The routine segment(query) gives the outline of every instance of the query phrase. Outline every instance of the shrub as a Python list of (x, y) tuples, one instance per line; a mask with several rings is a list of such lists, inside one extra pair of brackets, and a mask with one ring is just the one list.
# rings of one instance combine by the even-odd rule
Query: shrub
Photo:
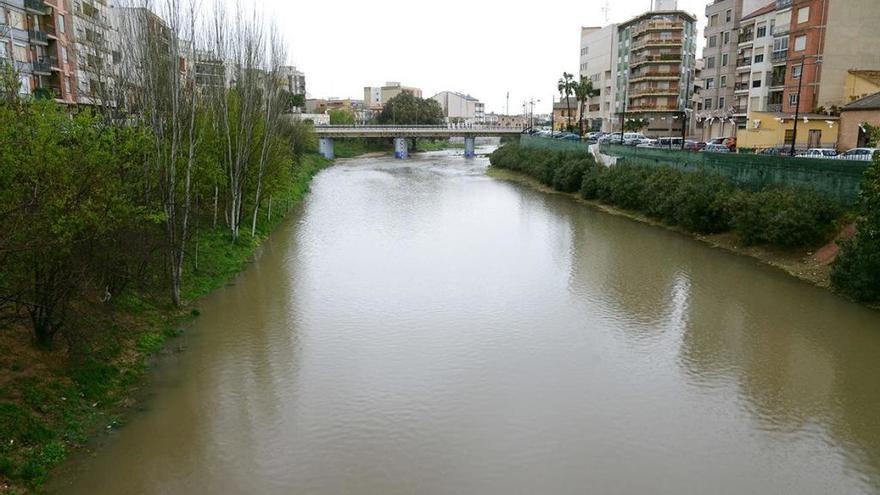
[(827, 240), (834, 229), (836, 221), (842, 211), (840, 205), (823, 194), (810, 190), (786, 188), (767, 190), (755, 193), (738, 193), (730, 203), (729, 209), (733, 225), (744, 242), (749, 245), (766, 243), (788, 248), (804, 246), (814, 246)]
[(861, 301), (880, 301), (880, 159), (875, 158), (874, 163), (866, 170), (859, 197), (859, 217), (856, 223), (858, 232), (856, 236), (842, 244), (840, 253), (832, 268), (831, 281), (835, 288)]

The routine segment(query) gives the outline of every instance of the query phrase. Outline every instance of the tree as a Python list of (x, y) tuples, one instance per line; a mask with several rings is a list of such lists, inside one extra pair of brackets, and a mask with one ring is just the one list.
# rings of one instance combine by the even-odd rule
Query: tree
[(560, 78), (557, 84), (557, 88), (566, 104), (567, 114), (567, 125), (570, 129), (572, 125), (571, 118), (571, 114), (570, 97), (576, 84), (573, 79), (573, 75), (564, 71), (561, 79)]
[(584, 126), (584, 115), (586, 111), (586, 107), (588, 100), (597, 94), (598, 92), (594, 90), (592, 83), (588, 78), (581, 76), (579, 82), (576, 83), (574, 87), (574, 91), (576, 98), (579, 103), (579, 132), (581, 136), (583, 136)]
[(353, 114), (349, 111), (342, 109), (332, 109), (328, 111), (331, 125), (355, 125), (355, 118)]
[(388, 101), (384, 106), (379, 116), (379, 123), (384, 124), (413, 125), (438, 125), (443, 123), (444, 116), (442, 109), (436, 100), (419, 98), (406, 92), (402, 92)]

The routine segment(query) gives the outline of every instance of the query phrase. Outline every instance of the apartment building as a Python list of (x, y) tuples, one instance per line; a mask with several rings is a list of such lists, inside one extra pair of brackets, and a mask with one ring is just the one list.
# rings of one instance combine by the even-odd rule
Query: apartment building
[(76, 103), (75, 85), (75, 72), (69, 63), (72, 59), (72, 51), (70, 47), (71, 34), (68, 14), (63, 0), (0, 1), (0, 59), (4, 59), (12, 64), (19, 77), (19, 92), (23, 95), (55, 98), (62, 103)]
[(580, 57), (580, 76), (590, 80), (596, 95), (590, 99), (585, 110), (585, 125), (588, 130), (611, 132), (614, 128), (613, 107), (615, 94), (618, 24), (613, 24), (603, 27), (582, 27), (581, 32)]
[(764, 112), (768, 110), (769, 89), (773, 83), (773, 71), (772, 54), (774, 46), (774, 31), (776, 27), (776, 4), (772, 2), (755, 11), (744, 15), (740, 23), (736, 68), (736, 77), (734, 85), (734, 99), (733, 112), (739, 128), (745, 128), (748, 112)]
[(300, 95), (306, 95), (306, 81), (305, 74), (294, 66), (281, 66), (279, 69), (279, 74), (283, 81), (282, 87), (291, 94)]
[(743, 0), (718, 0), (706, 6), (707, 25), (704, 32), (705, 42), (703, 53), (702, 90), (702, 110), (701, 117), (705, 122), (703, 129), (705, 139), (735, 134), (735, 129), (730, 122), (734, 115), (741, 113), (743, 122), (745, 118), (745, 112), (735, 108), (734, 96), (737, 61), (738, 29), (743, 7)]
[(430, 98), (438, 102), (448, 123), (474, 123), (483, 122), (485, 117), (485, 105), (477, 99), (467, 94), (450, 91), (443, 91)]
[(617, 76), (615, 91), (615, 119), (644, 119), (647, 123), (646, 132), (655, 135), (682, 135), (682, 115), (690, 98), (691, 86), (694, 80), (696, 41), (696, 18), (684, 11), (651, 11), (618, 25)]
[(85, 105), (104, 104), (103, 99), (107, 92), (100, 86), (107, 83), (108, 77), (109, 64), (113, 62), (110, 48), (111, 44), (109, 40), (110, 30), (108, 7), (105, 0), (58, 0), (68, 2), (72, 5), (70, 17), (72, 21), (74, 48), (76, 62), (77, 102)]
[(381, 111), (387, 101), (396, 96), (404, 92), (420, 98), (422, 97), (422, 90), (418, 88), (412, 87), (402, 86), (400, 82), (386, 82), (385, 86), (375, 87), (364, 87), (364, 100), (365, 104), (369, 110)]

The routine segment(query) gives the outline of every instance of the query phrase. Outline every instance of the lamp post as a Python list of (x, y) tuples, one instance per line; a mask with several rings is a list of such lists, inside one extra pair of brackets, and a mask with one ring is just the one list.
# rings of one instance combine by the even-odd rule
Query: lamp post
[(688, 119), (687, 113), (688, 109), (688, 104), (690, 96), (690, 71), (688, 68), (686, 75), (686, 87), (685, 98), (683, 103), (682, 118), (682, 135), (681, 150), (683, 151), (685, 147), (685, 143), (687, 131)]
[(623, 104), (621, 115), (620, 125), (621, 129), (620, 130), (621, 144), (623, 144), (624, 130), (625, 117), (628, 98), (628, 82), (627, 80), (625, 87), (624, 93)]
[[(802, 83), (805, 76), (804, 72), (805, 60), (806, 56), (801, 56), (800, 73), (798, 79), (798, 84), (795, 115), (794, 117), (793, 134), (790, 152), (790, 156), (795, 156), (795, 149), (797, 137), (798, 124), (799, 116), (800, 116), (799, 111), (801, 100)], [(822, 63), (821, 59), (815, 61), (810, 65), (818, 65)]]

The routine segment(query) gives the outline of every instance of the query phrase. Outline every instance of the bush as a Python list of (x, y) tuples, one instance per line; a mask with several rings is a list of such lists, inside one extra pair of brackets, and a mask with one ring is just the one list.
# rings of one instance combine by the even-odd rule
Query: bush
[(828, 240), (836, 225), (836, 221), (842, 211), (839, 204), (820, 193), (809, 190), (788, 188), (767, 190), (755, 193), (737, 193), (730, 202), (729, 207), (733, 225), (746, 245), (763, 244), (771, 244), (787, 248), (806, 246), (815, 246)]
[(837, 289), (861, 301), (880, 301), (880, 159), (876, 158), (874, 162), (866, 171), (859, 198), (859, 217), (856, 223), (858, 232), (855, 237), (842, 244), (840, 253), (832, 267), (831, 278), (832, 285)]

